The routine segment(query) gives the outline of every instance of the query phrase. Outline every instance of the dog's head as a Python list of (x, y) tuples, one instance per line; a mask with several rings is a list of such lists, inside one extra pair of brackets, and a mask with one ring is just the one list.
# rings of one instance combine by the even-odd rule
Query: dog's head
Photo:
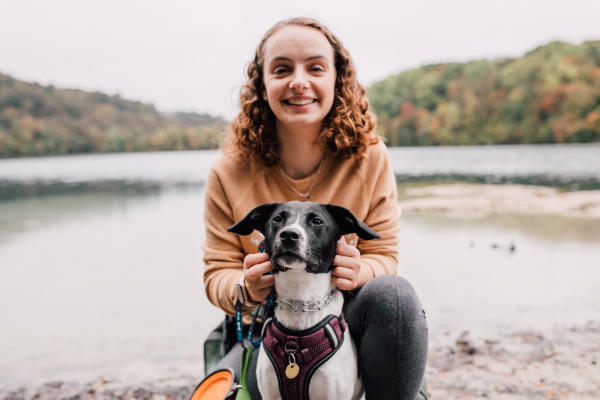
[(249, 235), (255, 229), (261, 232), (265, 238), (265, 251), (270, 255), (275, 271), (283, 271), (300, 266), (310, 273), (326, 273), (331, 270), (333, 259), (336, 253), (336, 243), (343, 234), (355, 233), (362, 239), (374, 239), (379, 237), (375, 232), (357, 218), (346, 208), (329, 204), (320, 204), (309, 202), (292, 201), (287, 203), (274, 203), (261, 205), (249, 212), (241, 221), (230, 227), (227, 231), (243, 235)]

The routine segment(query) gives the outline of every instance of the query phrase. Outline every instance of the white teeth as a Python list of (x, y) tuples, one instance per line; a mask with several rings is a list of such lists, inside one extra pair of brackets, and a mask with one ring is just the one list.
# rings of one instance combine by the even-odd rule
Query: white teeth
[(295, 105), (303, 105), (308, 104), (313, 102), (314, 100), (309, 99), (301, 100), (297, 100), (289, 99), (286, 101), (290, 104)]

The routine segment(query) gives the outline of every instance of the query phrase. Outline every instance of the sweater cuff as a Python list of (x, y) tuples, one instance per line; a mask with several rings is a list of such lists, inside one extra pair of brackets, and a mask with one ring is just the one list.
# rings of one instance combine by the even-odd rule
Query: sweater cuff
[(254, 309), (259, 303), (250, 300), (250, 296), (246, 287), (243, 274), (242, 274), (239, 281), (236, 285), (236, 302), (239, 301), (242, 305), (242, 310), (244, 314)]

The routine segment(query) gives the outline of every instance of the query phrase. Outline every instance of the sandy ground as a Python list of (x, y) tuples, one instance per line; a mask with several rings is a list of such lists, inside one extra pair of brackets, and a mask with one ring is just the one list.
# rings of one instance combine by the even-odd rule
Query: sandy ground
[(405, 212), (432, 212), (452, 214), (463, 216), (502, 214), (548, 215), (582, 218), (600, 218), (600, 190), (565, 192), (558, 189), (546, 187), (518, 185), (460, 184), (441, 184), (419, 187), (401, 187), (400, 194), (400, 205)]
[[(516, 332), (499, 339), (472, 340), (467, 332), (447, 335), (431, 345), (426, 375), (431, 399), (496, 399), (500, 400), (551, 399), (570, 399), (585, 400), (600, 399), (600, 320), (575, 328), (558, 328), (549, 332)], [(8, 400), (65, 399), (140, 399), (157, 400), (188, 399), (197, 382), (192, 376), (178, 376), (144, 384), (132, 385), (115, 380), (107, 381), (102, 378), (88, 383), (50, 382), (40, 386), (24, 388), (10, 392), (0, 390), (0, 399)]]
[(472, 341), (467, 333), (463, 333), (446, 345), (431, 346), (427, 370), (428, 386), (432, 399), (508, 399), (512, 400), (531, 399), (600, 399), (600, 320), (582, 327), (567, 329), (558, 329), (548, 332), (517, 332), (497, 340), (484, 339)]

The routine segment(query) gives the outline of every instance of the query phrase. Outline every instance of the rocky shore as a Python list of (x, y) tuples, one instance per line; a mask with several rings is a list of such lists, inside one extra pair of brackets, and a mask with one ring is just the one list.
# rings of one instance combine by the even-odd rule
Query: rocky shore
[(532, 331), (516, 332), (498, 339), (472, 340), (466, 332), (446, 345), (439, 345), (431, 347), (427, 369), (428, 387), (432, 399), (492, 399), (496, 400), (555, 399), (591, 400), (600, 398), (600, 320), (581, 327), (556, 329), (548, 332), (536, 332)]
[[(545, 332), (526, 331), (513, 333), (499, 338), (473, 339), (468, 332), (456, 333), (447, 333), (441, 337), (432, 339), (427, 370), (428, 389), (432, 399), (483, 399), (506, 400), (545, 399), (590, 400), (600, 398), (600, 321), (593, 321), (583, 326), (571, 328), (558, 328)], [(92, 382), (50, 382), (34, 387), (26, 387), (13, 391), (0, 391), (0, 399), (7, 400), (85, 400), (89, 399), (100, 400), (187, 400), (198, 381), (192, 376), (177, 376), (143, 384), (130, 385), (117, 379), (111, 380), (100, 378)]]

